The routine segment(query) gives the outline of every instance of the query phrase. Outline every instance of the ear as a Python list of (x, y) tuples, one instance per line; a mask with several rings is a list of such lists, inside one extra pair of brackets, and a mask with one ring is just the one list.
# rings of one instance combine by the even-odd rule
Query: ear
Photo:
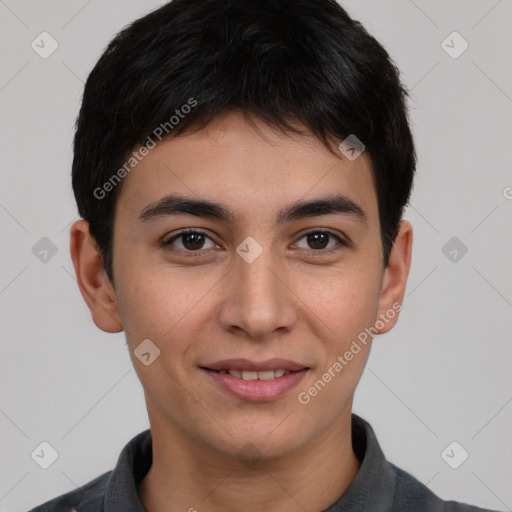
[(384, 324), (383, 328), (378, 328), (378, 333), (383, 334), (391, 330), (398, 320), (398, 313), (401, 309), (406, 287), (411, 261), (413, 234), (411, 225), (407, 220), (402, 220), (399, 225), (399, 229), (390, 253), (388, 264), (384, 272), (378, 309), (380, 324)]
[(118, 309), (116, 294), (103, 267), (103, 260), (95, 242), (89, 231), (89, 223), (82, 219), (75, 222), (70, 229), (70, 250), (79, 288), (81, 293), (91, 312), (94, 323), (100, 329), (106, 332), (113, 333), (121, 332), (123, 328)]

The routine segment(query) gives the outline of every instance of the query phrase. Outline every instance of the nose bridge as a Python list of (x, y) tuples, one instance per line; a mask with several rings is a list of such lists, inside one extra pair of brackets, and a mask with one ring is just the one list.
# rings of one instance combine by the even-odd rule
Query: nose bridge
[(275, 260), (270, 256), (270, 249), (265, 256), (263, 254), (254, 261), (250, 263), (243, 261), (237, 262), (237, 272), (239, 276), (239, 284), (241, 291), (241, 295), (247, 303), (247, 297), (256, 300), (265, 300), (268, 305), (276, 299), (276, 295), (280, 295), (280, 290), (278, 285), (279, 281), (276, 276)]

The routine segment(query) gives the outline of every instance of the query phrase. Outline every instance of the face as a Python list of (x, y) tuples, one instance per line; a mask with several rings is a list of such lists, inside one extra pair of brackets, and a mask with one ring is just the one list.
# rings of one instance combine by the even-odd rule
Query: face
[[(232, 113), (217, 118), (206, 128), (158, 143), (126, 178), (116, 206), (113, 259), (115, 293), (104, 278), (91, 287), (88, 300), (96, 325), (107, 331), (124, 330), (133, 363), (144, 389), (151, 424), (200, 442), (207, 448), (234, 457), (247, 442), (255, 445), (262, 456), (275, 457), (298, 450), (331, 431), (339, 431), (350, 416), (352, 396), (369, 354), (371, 342), (361, 343), (361, 334), (385, 314), (389, 317), (379, 331), (384, 332), (394, 325), (399, 312), (388, 313), (403, 297), (410, 256), (410, 226), (403, 224), (387, 269), (383, 269), (377, 201), (369, 159), (364, 153), (354, 161), (333, 155), (314, 137), (285, 135), (258, 120), (247, 121), (240, 114)], [(147, 366), (135, 355), (142, 340), (152, 340), (145, 347)], [(87, 288), (86, 277), (80, 281), (83, 294)], [(78, 274), (80, 267), (76, 253), (74, 259)], [(101, 289), (110, 299), (102, 301)], [(177, 198), (189, 200), (178, 205)], [(156, 348), (161, 352), (153, 361)]]

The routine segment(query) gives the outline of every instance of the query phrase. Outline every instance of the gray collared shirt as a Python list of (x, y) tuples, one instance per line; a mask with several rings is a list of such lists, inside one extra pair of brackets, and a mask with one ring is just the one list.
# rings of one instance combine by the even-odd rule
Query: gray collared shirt
[[(492, 512), (476, 507), (451, 501), (443, 501), (412, 476), (386, 460), (372, 428), (364, 419), (352, 414), (352, 439), (354, 451), (361, 463), (358, 474), (345, 494), (324, 512)], [(152, 462), (152, 441), (150, 429), (136, 435), (123, 449), (114, 470), (105, 473), (78, 489), (66, 493), (31, 510), (30, 512), (145, 512), (137, 491), (138, 485), (150, 469)]]

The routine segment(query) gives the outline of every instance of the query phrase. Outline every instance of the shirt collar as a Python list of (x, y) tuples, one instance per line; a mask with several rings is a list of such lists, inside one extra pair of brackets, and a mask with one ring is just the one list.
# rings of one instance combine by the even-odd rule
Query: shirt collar
[[(390, 464), (386, 460), (372, 428), (369, 423), (355, 414), (352, 414), (352, 445), (361, 465), (356, 477), (345, 494), (324, 512), (361, 512), (365, 511), (382, 512), (389, 509), (392, 503), (395, 486), (395, 473)], [(104, 512), (145, 512), (137, 491), (139, 484), (150, 469), (152, 462), (152, 440), (150, 428), (138, 434), (123, 448), (115, 468), (111, 474), (106, 486), (104, 502)]]
[(137, 489), (139, 484), (147, 473), (152, 465), (152, 440), (150, 428), (136, 435), (125, 447), (124, 447), (118, 459), (116, 466), (109, 479), (106, 487), (103, 512), (146, 512), (140, 500)]
[(383, 512), (391, 510), (396, 486), (396, 475), (391, 465), (386, 459), (381, 449), (371, 425), (356, 414), (352, 414), (352, 443), (354, 451), (361, 464), (357, 475), (344, 495), (324, 512)]

